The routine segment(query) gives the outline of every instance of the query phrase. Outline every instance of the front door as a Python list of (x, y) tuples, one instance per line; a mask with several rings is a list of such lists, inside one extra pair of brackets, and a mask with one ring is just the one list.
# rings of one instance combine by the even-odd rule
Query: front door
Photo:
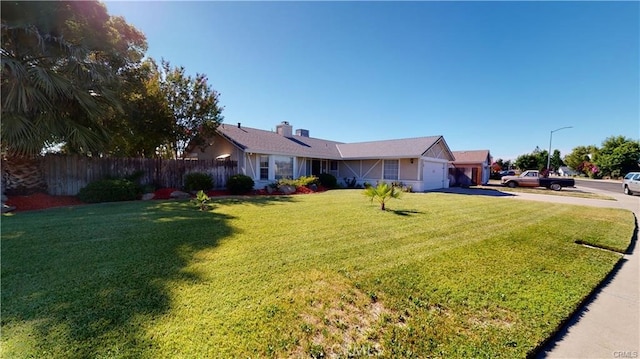
[(312, 160), (311, 173), (311, 175), (318, 176), (321, 174), (321, 161), (319, 160)]
[(479, 177), (479, 173), (478, 168), (474, 167), (472, 169), (472, 183), (473, 185), (477, 185), (481, 183), (481, 181)]

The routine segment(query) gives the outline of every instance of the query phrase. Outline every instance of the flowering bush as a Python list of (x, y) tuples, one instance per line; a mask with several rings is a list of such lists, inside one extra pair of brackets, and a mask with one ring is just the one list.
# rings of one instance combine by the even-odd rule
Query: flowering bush
[(583, 173), (589, 177), (592, 178), (600, 178), (601, 175), (601, 171), (599, 167), (595, 164), (588, 161), (583, 161), (577, 168), (578, 171)]

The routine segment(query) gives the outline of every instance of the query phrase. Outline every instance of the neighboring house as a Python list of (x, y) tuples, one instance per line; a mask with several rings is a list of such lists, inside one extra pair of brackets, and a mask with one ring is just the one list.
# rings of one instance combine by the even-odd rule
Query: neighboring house
[(215, 135), (204, 150), (193, 148), (186, 150), (187, 158), (196, 159), (213, 159), (237, 161), (239, 172), (254, 178), (256, 188), (261, 188), (279, 179), (330, 173), (339, 180), (356, 178), (358, 185), (367, 182), (374, 184), (379, 181), (394, 182), (402, 182), (406, 186), (411, 186), (415, 192), (448, 187), (448, 173), (449, 163), (454, 160), (453, 155), (442, 136), (437, 136), (390, 140), (355, 143), (343, 143), (309, 137), (309, 130), (298, 129), (294, 136), (292, 126), (286, 121), (276, 126), (275, 132), (245, 127), (223, 124), (218, 127)]
[(487, 184), (489, 180), (491, 171), (491, 158), (489, 150), (473, 150), (469, 151), (452, 151), (455, 159), (451, 164), (449, 171), (450, 185), (453, 186), (459, 185), (460, 186)]
[(569, 167), (565, 166), (560, 166), (557, 172), (561, 176), (569, 176), (569, 177), (573, 176), (577, 176), (579, 173)]

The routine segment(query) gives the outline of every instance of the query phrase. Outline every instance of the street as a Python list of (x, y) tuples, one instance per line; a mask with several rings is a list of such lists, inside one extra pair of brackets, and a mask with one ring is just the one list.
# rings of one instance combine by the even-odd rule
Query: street
[(622, 182), (617, 182), (606, 180), (592, 180), (575, 178), (576, 186), (601, 190), (605, 191), (612, 192), (622, 193)]

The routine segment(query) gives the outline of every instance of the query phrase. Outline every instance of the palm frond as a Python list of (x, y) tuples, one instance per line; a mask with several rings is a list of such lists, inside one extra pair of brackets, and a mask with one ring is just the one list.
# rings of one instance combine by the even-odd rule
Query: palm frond
[(7, 149), (8, 152), (18, 155), (28, 155), (38, 153), (41, 149), (41, 144), (47, 135), (43, 129), (35, 125), (33, 121), (25, 116), (13, 114), (7, 114), (2, 116), (2, 125), (0, 130), (2, 141), (2, 147)]

